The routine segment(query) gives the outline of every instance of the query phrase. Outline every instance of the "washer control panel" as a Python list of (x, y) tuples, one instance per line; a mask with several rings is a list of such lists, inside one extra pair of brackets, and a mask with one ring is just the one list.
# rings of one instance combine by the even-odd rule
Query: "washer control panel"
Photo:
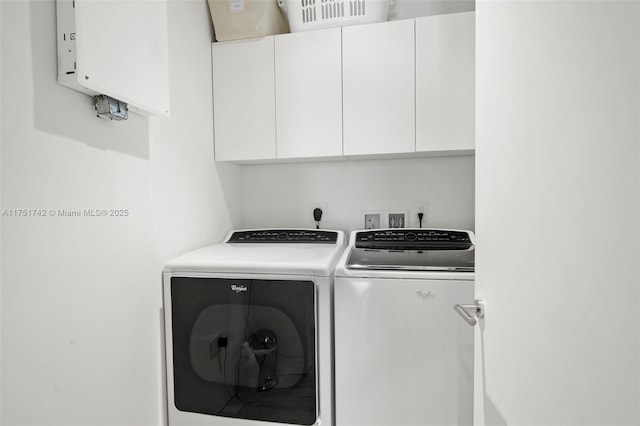
[(334, 231), (313, 230), (303, 229), (269, 229), (267, 230), (255, 230), (237, 231), (232, 234), (227, 243), (295, 243), (328, 244), (337, 244), (338, 233)]
[(466, 250), (473, 246), (471, 239), (468, 233), (464, 231), (433, 229), (392, 229), (388, 230), (381, 230), (361, 231), (356, 234), (355, 247), (367, 249), (408, 250), (440, 250), (444, 249), (461, 250)]

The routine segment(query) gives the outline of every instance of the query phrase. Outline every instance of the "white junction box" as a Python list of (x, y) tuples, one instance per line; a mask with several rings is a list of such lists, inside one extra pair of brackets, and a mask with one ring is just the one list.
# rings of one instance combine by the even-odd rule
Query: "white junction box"
[(91, 96), (104, 95), (128, 105), (130, 111), (143, 115), (152, 115), (166, 117), (170, 116), (169, 99), (168, 43), (167, 30), (167, 0), (141, 1), (113, 0), (108, 1), (94, 0), (56, 0), (57, 18), (58, 83)]

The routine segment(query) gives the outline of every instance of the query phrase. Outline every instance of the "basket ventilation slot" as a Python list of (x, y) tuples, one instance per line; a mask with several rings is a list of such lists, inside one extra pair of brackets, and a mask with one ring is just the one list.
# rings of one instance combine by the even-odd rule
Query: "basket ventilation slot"
[[(302, 15), (302, 23), (309, 23), (314, 22), (319, 19), (324, 20), (328, 20), (345, 17), (345, 3), (349, 2), (349, 7), (348, 12), (350, 17), (357, 17), (366, 16), (366, 6), (367, 0), (300, 0), (302, 7), (301, 11)], [(317, 2), (320, 9), (319, 18), (316, 13), (316, 6)]]
[(322, 2), (321, 8), (322, 12), (322, 20), (328, 19), (339, 18), (344, 17), (344, 0), (321, 0)]
[(366, 15), (365, 8), (366, 0), (351, 0), (350, 3), (350, 16), (364, 16)]
[(315, 6), (316, 4), (316, 0), (302, 0), (302, 22), (305, 23), (312, 22), (316, 21), (316, 10)]

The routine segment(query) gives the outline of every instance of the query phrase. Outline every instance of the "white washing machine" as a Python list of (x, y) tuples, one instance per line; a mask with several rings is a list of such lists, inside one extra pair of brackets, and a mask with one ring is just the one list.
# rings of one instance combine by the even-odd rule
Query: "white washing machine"
[(332, 297), (333, 271), (345, 247), (344, 234), (339, 231), (287, 229), (233, 231), (224, 242), (200, 249), (172, 260), (166, 265), (163, 276), (166, 346), (168, 416), (169, 426), (200, 425), (254, 426), (278, 423), (294, 425), (334, 425), (333, 396)]
[(336, 418), (336, 426), (471, 425), (473, 416), (473, 329), (454, 310), (454, 305), (474, 303), (474, 234), (468, 231), (432, 229), (387, 229), (353, 232), (347, 249), (336, 267), (334, 300), (335, 318)]

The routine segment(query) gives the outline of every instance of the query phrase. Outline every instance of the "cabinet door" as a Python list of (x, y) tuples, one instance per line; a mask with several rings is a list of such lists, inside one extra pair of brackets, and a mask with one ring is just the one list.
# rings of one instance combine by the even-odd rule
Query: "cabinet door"
[(274, 37), (269, 37), (233, 42), (223, 42), (213, 43), (212, 51), (213, 65), (214, 129), (215, 135), (215, 157), (217, 161), (231, 161), (275, 159), (275, 105), (274, 82)]
[(414, 53), (414, 20), (401, 20), (372, 25), (343, 27), (343, 63), (344, 155), (350, 155), (415, 152), (415, 76)]
[(473, 150), (475, 142), (475, 12), (458, 13), (416, 18), (416, 151), (440, 151)]
[(277, 158), (283, 158), (337, 156), (342, 155), (342, 87), (341, 64), (341, 32), (339, 28), (334, 29), (279, 35), (275, 37), (276, 121), (277, 149)]

